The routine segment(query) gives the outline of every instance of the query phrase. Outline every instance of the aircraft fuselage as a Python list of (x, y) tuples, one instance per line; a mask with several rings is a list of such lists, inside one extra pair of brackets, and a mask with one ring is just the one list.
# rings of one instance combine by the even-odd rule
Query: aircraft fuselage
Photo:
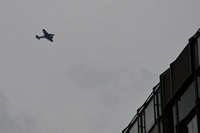
[(36, 35), (36, 37), (39, 41), (40, 38), (45, 38), (50, 41), (53, 42), (53, 40), (54, 34), (48, 33), (47, 32), (44, 28), (43, 30), (43, 34), (45, 35), (41, 36)]

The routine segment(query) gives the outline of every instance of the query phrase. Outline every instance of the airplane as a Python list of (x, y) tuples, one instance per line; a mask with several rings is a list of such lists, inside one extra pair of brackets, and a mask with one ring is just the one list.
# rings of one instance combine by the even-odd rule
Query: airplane
[(47, 32), (44, 28), (42, 31), (43, 31), (44, 36), (40, 36), (36, 35), (36, 37), (39, 41), (40, 38), (45, 38), (50, 41), (53, 42), (53, 38), (54, 34), (48, 33)]

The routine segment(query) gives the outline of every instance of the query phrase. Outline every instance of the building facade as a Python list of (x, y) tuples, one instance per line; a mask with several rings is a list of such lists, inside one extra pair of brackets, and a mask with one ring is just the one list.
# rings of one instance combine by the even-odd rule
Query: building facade
[(200, 28), (195, 34), (195, 35), (190, 38), (188, 43), (186, 46), (174, 62), (171, 63), (169, 68), (164, 72), (160, 76), (160, 82), (154, 87), (152, 92), (144, 103), (137, 111), (137, 113), (128, 125), (121, 133), (200, 133)]

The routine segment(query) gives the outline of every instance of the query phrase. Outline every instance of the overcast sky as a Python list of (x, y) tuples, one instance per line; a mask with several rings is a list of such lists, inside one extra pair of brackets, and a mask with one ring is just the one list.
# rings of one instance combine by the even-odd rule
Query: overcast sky
[[(17, 0), (2, 0), (0, 3), (0, 36), (1, 40), (0, 47), (0, 132), (5, 133), (115, 133), (119, 133), (125, 128), (136, 113), (136, 111), (144, 102), (152, 91), (152, 89), (159, 81), (159, 77), (177, 57), (187, 44), (189, 39), (200, 27), (200, 1), (172, 0), (165, 1), (161, 0), (140, 1), (132, 0), (44, 0), (37, 1)], [(42, 35), (42, 28), (55, 35), (53, 43), (45, 39), (37, 40), (34, 35)]]

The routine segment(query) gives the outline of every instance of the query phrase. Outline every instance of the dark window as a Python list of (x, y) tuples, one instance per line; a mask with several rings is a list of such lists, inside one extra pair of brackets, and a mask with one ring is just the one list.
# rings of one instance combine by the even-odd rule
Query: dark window
[(190, 133), (188, 131), (188, 127), (187, 127), (183, 129), (182, 133)]
[(178, 102), (179, 117), (179, 121), (180, 121), (188, 115), (190, 111), (194, 108), (196, 104), (195, 101), (196, 101), (195, 94), (195, 89), (194, 82), (193, 82), (181, 97), (179, 101)]
[(163, 115), (162, 114), (162, 110), (161, 101), (161, 90), (159, 88), (158, 93), (158, 104), (159, 108), (158, 106), (159, 110), (159, 116)]
[(163, 133), (163, 125), (161, 120), (160, 123), (160, 133)]
[(188, 128), (188, 133), (198, 133), (197, 122), (197, 117), (195, 116), (190, 122), (187, 126)]
[(158, 90), (154, 92), (154, 102), (155, 106), (154, 104), (155, 108), (155, 118), (158, 119), (159, 119), (159, 118), (161, 115), (162, 110), (161, 105), (161, 96), (160, 87), (158, 87)]
[(198, 83), (198, 94), (199, 92), (198, 96), (200, 97), (200, 77), (199, 76), (197, 77)]
[(174, 129), (174, 133), (176, 133), (176, 126), (178, 122), (177, 121), (177, 112), (176, 105), (174, 105), (173, 108), (173, 119)]
[(159, 133), (158, 129), (158, 125), (157, 123), (154, 127), (149, 133)]
[(170, 70), (171, 68), (172, 80), (172, 93), (175, 94), (183, 83), (188, 77), (191, 73), (190, 56), (190, 54), (189, 49), (190, 51), (189, 45), (187, 45), (178, 57), (171, 65)]
[(197, 44), (198, 52), (198, 60), (200, 66), (200, 36), (197, 40)]
[[(146, 113), (142, 112), (142, 132), (145, 133), (146, 133), (145, 122), (145, 114)], [(141, 133), (141, 132), (140, 131), (140, 133)]]
[(187, 126), (182, 129), (180, 129), (180, 133), (198, 133), (197, 122), (197, 117), (196, 116), (186, 125)]
[(152, 99), (146, 108), (145, 111), (145, 115), (146, 127), (146, 131), (149, 131), (151, 129), (155, 122), (154, 117), (154, 110), (153, 101)]
[(138, 116), (138, 133), (144, 133), (146, 132), (145, 128), (146, 130), (145, 125), (145, 113), (144, 112), (140, 112)]
[(163, 97), (164, 106), (167, 105), (167, 104), (170, 100), (172, 97), (171, 93), (172, 95), (171, 89), (170, 74), (170, 69), (167, 70), (160, 76), (161, 80), (161, 87), (163, 94), (164, 99)]
[(129, 132), (132, 133), (138, 133), (138, 129), (137, 120), (132, 127)]

